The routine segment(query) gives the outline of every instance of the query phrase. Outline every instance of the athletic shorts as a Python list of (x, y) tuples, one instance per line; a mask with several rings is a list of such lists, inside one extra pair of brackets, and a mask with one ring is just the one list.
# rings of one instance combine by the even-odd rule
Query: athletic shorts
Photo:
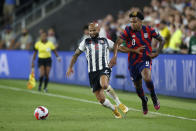
[(51, 67), (52, 61), (52, 59), (50, 58), (38, 58), (38, 67), (42, 66), (46, 67), (48, 67), (46, 66)]
[(102, 88), (100, 84), (100, 78), (102, 75), (106, 75), (109, 79), (111, 74), (111, 69), (109, 68), (105, 68), (103, 69), (98, 71), (92, 72), (89, 73), (89, 77), (90, 85), (93, 90), (93, 92), (94, 92), (101, 89)]
[(142, 77), (141, 73), (144, 68), (148, 68), (151, 69), (152, 61), (150, 60), (145, 60), (145, 61), (138, 63), (137, 64), (133, 66), (129, 66), (129, 70), (131, 78), (133, 81), (137, 81), (142, 79)]

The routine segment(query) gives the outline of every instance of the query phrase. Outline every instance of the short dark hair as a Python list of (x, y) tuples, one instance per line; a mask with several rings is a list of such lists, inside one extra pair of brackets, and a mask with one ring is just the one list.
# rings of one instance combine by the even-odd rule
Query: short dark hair
[(145, 19), (144, 18), (144, 14), (143, 16), (142, 12), (138, 11), (134, 11), (132, 12), (131, 12), (129, 16), (130, 18), (133, 17), (137, 17), (141, 20)]
[(167, 22), (165, 20), (161, 20), (160, 23), (166, 25), (167, 25)]

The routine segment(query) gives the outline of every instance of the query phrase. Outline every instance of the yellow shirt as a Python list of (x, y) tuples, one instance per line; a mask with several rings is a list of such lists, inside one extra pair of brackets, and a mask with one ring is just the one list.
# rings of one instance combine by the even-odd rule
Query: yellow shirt
[(183, 35), (181, 30), (179, 29), (177, 29), (171, 37), (169, 44), (169, 48), (170, 48), (177, 51), (181, 49), (179, 47), (182, 42), (182, 35)]
[(168, 48), (169, 44), (170, 32), (168, 28), (169, 27), (165, 27), (161, 30), (160, 31), (161, 36), (166, 40), (166, 41), (164, 45), (164, 49), (167, 48)]
[(55, 48), (54, 44), (52, 42), (48, 41), (45, 43), (44, 43), (40, 41), (38, 41), (37, 43), (36, 41), (35, 48), (38, 52), (38, 57), (41, 58), (47, 58), (51, 57), (51, 50), (54, 50)]

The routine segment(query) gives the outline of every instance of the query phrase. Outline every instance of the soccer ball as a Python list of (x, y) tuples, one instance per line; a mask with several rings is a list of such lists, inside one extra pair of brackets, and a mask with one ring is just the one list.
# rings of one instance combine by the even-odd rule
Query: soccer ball
[(40, 106), (36, 108), (34, 112), (34, 116), (35, 116), (37, 120), (42, 120), (46, 119), (49, 113), (47, 108), (43, 106)]

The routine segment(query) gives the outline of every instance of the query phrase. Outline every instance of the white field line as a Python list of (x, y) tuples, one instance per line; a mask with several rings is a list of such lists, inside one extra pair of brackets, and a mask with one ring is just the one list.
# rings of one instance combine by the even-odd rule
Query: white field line
[[(29, 93), (41, 95), (50, 96), (64, 99), (78, 101), (88, 103), (97, 104), (101, 104), (97, 102), (84, 99), (82, 99), (74, 97), (60, 95), (49, 93), (41, 93), (37, 91), (30, 90), (17, 88), (8, 86), (0, 85), (0, 88), (5, 89), (7, 89), (17, 91), (27, 92)], [(178, 116), (167, 114), (162, 113), (154, 112), (149, 111), (149, 113), (153, 115), (157, 115), (162, 116), (175, 118), (180, 119), (194, 121), (196, 121), (196, 119), (186, 118), (187, 117)], [(129, 111), (130, 110), (139, 112), (142, 111), (134, 108), (129, 107)]]

